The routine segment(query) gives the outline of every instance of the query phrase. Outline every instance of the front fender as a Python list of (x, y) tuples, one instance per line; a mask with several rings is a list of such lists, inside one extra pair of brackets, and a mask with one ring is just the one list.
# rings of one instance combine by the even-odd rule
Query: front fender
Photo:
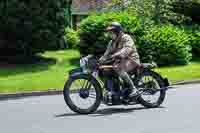
[(85, 77), (85, 76), (90, 78), (92, 80), (96, 82), (100, 88), (102, 88), (101, 83), (96, 79), (97, 78), (92, 75), (93, 74), (85, 73), (84, 73), (82, 68), (80, 66), (79, 68), (71, 69), (73, 70), (69, 71), (69, 78), (73, 78), (72, 79), (79, 77), (79, 78), (84, 77)]
[(99, 82), (97, 80), (92, 74), (83, 72), (83, 69), (81, 68), (74, 68), (76, 69), (71, 69), (73, 70), (69, 71), (69, 77), (72, 78), (76, 78), (74, 77), (78, 78), (76, 77), (82, 78), (80, 77), (85, 77), (85, 76), (90, 78), (91, 80), (95, 80), (95, 82)]
[(103, 89), (99, 81), (91, 74), (80, 72), (75, 72), (77, 73), (72, 73), (69, 77), (69, 79), (85, 79), (89, 78), (89, 80), (91, 80), (94, 84), (95, 82), (96, 87), (101, 90)]
[(71, 76), (83, 73), (83, 69), (80, 67), (78, 68), (76, 68), (69, 71), (69, 75), (71, 78)]

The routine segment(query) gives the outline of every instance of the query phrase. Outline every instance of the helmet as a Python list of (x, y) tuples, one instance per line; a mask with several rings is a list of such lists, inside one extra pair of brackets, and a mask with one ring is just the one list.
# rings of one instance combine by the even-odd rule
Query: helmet
[(110, 26), (105, 30), (110, 31), (112, 31), (119, 32), (123, 30), (123, 29), (120, 23), (118, 22), (112, 22)]

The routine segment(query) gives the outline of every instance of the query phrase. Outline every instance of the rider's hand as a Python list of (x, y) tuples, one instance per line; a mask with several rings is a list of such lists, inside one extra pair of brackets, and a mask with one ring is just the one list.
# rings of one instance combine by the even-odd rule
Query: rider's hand
[(113, 59), (117, 59), (120, 58), (120, 55), (114, 54), (110, 57)]
[(110, 56), (112, 57), (110, 58), (115, 58), (117, 56), (114, 54)]
[(106, 59), (103, 57), (102, 56), (99, 60), (99, 62), (100, 64), (104, 62), (105, 62)]

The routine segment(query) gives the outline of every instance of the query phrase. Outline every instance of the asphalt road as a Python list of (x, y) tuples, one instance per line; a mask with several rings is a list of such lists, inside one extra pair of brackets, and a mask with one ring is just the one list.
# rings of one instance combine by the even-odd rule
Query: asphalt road
[(62, 95), (54, 96), (33, 97), (15, 100), (0, 101), (0, 132), (3, 133), (106, 133), (110, 132), (119, 133), (200, 133), (200, 85), (191, 85), (189, 86), (180, 86), (173, 90), (168, 91), (166, 99), (161, 108), (151, 109), (146, 109), (141, 106), (137, 105), (133, 106), (126, 106), (108, 107), (102, 105), (96, 113), (91, 115), (79, 115), (75, 114), (69, 110), (65, 104), (64, 100)]

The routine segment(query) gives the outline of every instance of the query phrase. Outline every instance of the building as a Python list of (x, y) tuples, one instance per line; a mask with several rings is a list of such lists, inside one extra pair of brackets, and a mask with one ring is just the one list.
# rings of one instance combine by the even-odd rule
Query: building
[[(72, 8), (71, 6), (72, 14), (72, 22), (71, 22), (74, 29), (77, 29), (79, 25), (81, 20), (88, 16), (89, 13), (93, 11), (104, 11), (110, 4), (111, 6), (111, 4), (113, 0), (72, 0)], [(123, 6), (125, 2), (124, 1), (126, 0), (121, 0), (119, 4), (114, 5), (114, 7), (112, 4), (113, 9), (119, 8), (123, 7)]]
[(106, 5), (107, 1), (112, 1), (110, 0), (72, 0), (72, 5), (71, 9), (72, 15), (72, 25), (74, 29), (77, 29), (81, 20), (88, 16), (88, 14), (92, 11), (96, 11), (100, 10)]

